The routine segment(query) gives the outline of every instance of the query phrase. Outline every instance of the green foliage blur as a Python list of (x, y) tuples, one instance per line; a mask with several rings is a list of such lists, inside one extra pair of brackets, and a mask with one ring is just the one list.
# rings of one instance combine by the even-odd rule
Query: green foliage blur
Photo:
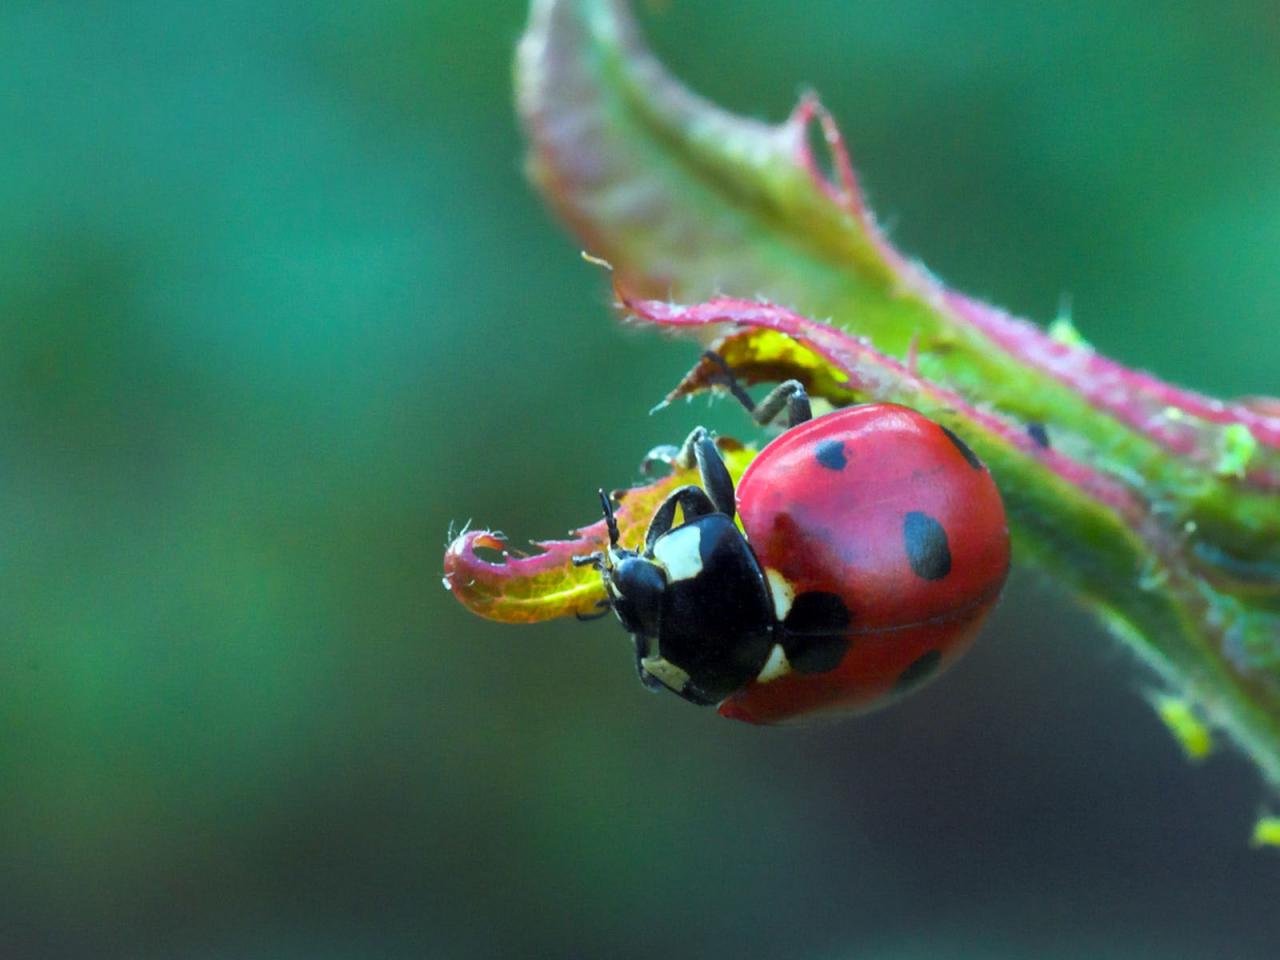
[[(646, 413), (695, 357), (689, 343), (623, 329), (610, 318), (607, 287), (523, 181), (509, 61), (526, 13), (518, 1), (374, 0), (364, 3), (8, 0), (0, 9), (0, 454), (4, 571), (0, 645), (0, 958), (263, 958), (457, 957), (1268, 958), (1277, 955), (1276, 856), (1244, 846), (1265, 795), (1250, 767), (1227, 750), (1198, 770), (1185, 762), (1138, 695), (1150, 681), (1048, 582), (1018, 576), (980, 647), (946, 679), (894, 710), (835, 727), (753, 730), (641, 690), (615, 624), (503, 627), (470, 617), (440, 588), (440, 558), (449, 529), (471, 518), (520, 538), (555, 535), (595, 516), (594, 488), (628, 483), (643, 452), (702, 423), (749, 437), (745, 419), (725, 404)], [(898, 243), (958, 287), (1042, 321), (1068, 308), (1087, 339), (1122, 360), (1217, 394), (1280, 393), (1280, 22), (1270, 1), (1219, 5), (1080, 2), (1014, 11), (1003, 3), (675, 0), (646, 8), (653, 42), (679, 75), (729, 108), (779, 120), (805, 85), (817, 89), (844, 125), (874, 206)]]

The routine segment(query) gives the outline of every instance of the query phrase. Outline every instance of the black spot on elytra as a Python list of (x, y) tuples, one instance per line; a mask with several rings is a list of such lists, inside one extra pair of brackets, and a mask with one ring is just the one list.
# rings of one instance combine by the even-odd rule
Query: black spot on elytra
[(904, 544), (909, 562), (914, 573), (924, 580), (940, 580), (949, 574), (952, 562), (946, 532), (938, 521), (925, 513), (914, 511), (907, 513), (904, 522)]
[(1043, 423), (1035, 422), (1027, 423), (1027, 433), (1035, 444), (1042, 449), (1049, 449), (1051, 445), (1047, 430)]
[(850, 642), (848, 636), (831, 636), (791, 637), (783, 645), (788, 661), (793, 669), (799, 673), (812, 674), (829, 672), (839, 666), (849, 648)]
[(905, 693), (918, 686), (931, 677), (937, 670), (941, 660), (941, 653), (935, 648), (924, 653), (909, 665), (901, 674), (895, 684), (894, 690), (898, 693)]
[(852, 620), (850, 612), (839, 596), (831, 593), (815, 591), (802, 594), (795, 599), (783, 624), (782, 645), (788, 661), (793, 669), (801, 673), (822, 673), (836, 668), (842, 660), (849, 647), (848, 629)]
[(973, 468), (981, 470), (984, 466), (982, 462), (973, 451), (964, 441), (946, 426), (938, 425), (947, 437)]
[(835, 440), (827, 440), (818, 444), (815, 454), (817, 462), (823, 467), (836, 471), (842, 471), (847, 464), (847, 458), (845, 454), (843, 442)]

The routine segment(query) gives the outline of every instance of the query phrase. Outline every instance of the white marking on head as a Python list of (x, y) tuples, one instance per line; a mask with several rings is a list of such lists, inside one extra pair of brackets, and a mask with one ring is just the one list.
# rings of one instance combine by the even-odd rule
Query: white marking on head
[(687, 672), (659, 656), (650, 656), (642, 659), (641, 665), (646, 672), (655, 677), (666, 686), (677, 693), (681, 692), (690, 678)]
[(786, 619), (795, 597), (795, 592), (794, 588), (779, 571), (766, 567), (765, 572), (769, 585), (774, 607), (775, 618), (780, 622)]
[(776, 643), (772, 649), (769, 657), (756, 679), (757, 683), (764, 684), (772, 681), (791, 672), (791, 666), (781, 645)]
[(665, 569), (668, 580), (672, 582), (696, 577), (702, 571), (702, 561), (700, 547), (701, 527), (687, 525), (671, 531), (657, 541), (654, 548), (654, 557)]

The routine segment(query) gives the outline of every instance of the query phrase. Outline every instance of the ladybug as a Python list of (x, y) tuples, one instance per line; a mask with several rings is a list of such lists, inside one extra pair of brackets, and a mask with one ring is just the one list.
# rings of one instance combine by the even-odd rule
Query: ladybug
[(1011, 550), (1000, 493), (983, 463), (956, 434), (908, 407), (886, 403), (857, 404), (813, 419), (804, 387), (787, 380), (756, 406), (717, 355), (707, 354), (723, 368), (729, 389), (761, 425), (786, 410), (787, 430), (763, 448), (735, 486), (710, 434), (699, 426), (680, 449), (660, 448), (647, 459), (698, 467), (702, 484), (678, 488), (656, 509), (639, 549), (622, 548), (610, 500), (600, 491), (610, 546), (574, 562), (595, 565), (601, 574), (609, 606), (633, 639), (639, 679), (651, 690), (669, 690), (696, 704), (715, 705), (723, 716), (761, 725), (864, 712), (886, 705), (942, 672), (970, 646), (1005, 582)]

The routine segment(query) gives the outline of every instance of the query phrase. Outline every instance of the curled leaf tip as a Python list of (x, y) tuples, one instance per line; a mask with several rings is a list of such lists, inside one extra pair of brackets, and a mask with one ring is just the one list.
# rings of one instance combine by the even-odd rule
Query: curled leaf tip
[[(809, 175), (815, 184), (834, 202), (840, 205), (859, 218), (868, 217), (868, 213), (844, 138), (834, 118), (814, 91), (805, 91), (783, 128), (786, 135), (792, 137), (796, 161)], [(829, 175), (815, 153), (809, 131), (815, 120), (828, 151), (831, 170)]]
[[(569, 540), (534, 541), (536, 553), (524, 554), (510, 547), (506, 537), (497, 531), (475, 530), (458, 535), (445, 552), (443, 583), (467, 609), (483, 617), (507, 623), (534, 623), (572, 616), (587, 616), (597, 613), (606, 597), (599, 572), (593, 566), (574, 564), (575, 559), (605, 548), (610, 540), (604, 519), (571, 532)], [(610, 493), (622, 545), (633, 549), (641, 544), (650, 518), (662, 500), (675, 488), (696, 481), (697, 467), (676, 468), (668, 475), (646, 484)], [(755, 453), (731, 438), (717, 438), (717, 443), (733, 478), (740, 477)]]
[[(577, 532), (574, 540), (538, 542), (533, 545), (541, 552), (529, 555), (510, 549), (504, 536), (495, 531), (477, 530), (462, 534), (449, 545), (444, 558), (444, 584), (460, 602), (476, 614), (502, 622), (529, 623), (580, 613), (588, 614), (603, 597), (599, 577), (592, 569), (573, 566), (573, 557), (590, 553), (607, 541), (604, 523), (600, 522)], [(481, 554), (481, 550), (496, 551), (497, 556), (491, 559)]]

